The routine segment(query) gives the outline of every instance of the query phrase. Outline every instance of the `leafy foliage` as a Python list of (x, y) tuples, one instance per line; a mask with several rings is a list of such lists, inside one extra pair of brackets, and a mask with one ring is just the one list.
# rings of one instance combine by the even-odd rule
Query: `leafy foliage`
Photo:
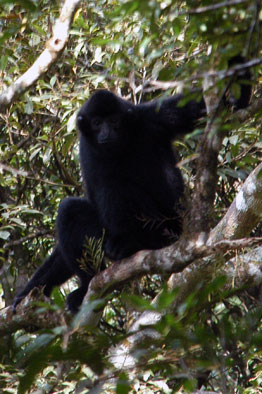
[(98, 240), (93, 237), (87, 237), (86, 241), (84, 245), (83, 255), (79, 261), (81, 269), (85, 272), (91, 265), (91, 270), (99, 273), (104, 256), (103, 245), (104, 233), (103, 236), (99, 239)]
[[(0, 306), (9, 305), (16, 291), (46, 256), (54, 244), (55, 215), (60, 201), (67, 195), (79, 196), (83, 193), (79, 169), (78, 142), (75, 121), (77, 110), (97, 87), (110, 89), (135, 102), (146, 101), (159, 95), (173, 93), (176, 89), (160, 91), (151, 85), (153, 81), (182, 81), (183, 88), (202, 85), (201, 75), (212, 67), (218, 70), (226, 69), (228, 59), (241, 52), (250, 58), (261, 57), (261, 24), (262, 12), (260, 2), (252, 0), (225, 5), (209, 0), (202, 1), (162, 0), (96, 0), (82, 3), (75, 15), (68, 44), (62, 56), (31, 89), (10, 106), (0, 117), (0, 253)], [(178, 290), (170, 292), (164, 287), (160, 293), (164, 279), (156, 276), (141, 279), (139, 287), (135, 283), (126, 288), (125, 295), (115, 291), (105, 311), (99, 328), (93, 329), (89, 327), (69, 335), (60, 327), (33, 333), (21, 331), (0, 338), (0, 391), (4, 393), (24, 393), (37, 388), (44, 393), (60, 393), (115, 392), (120, 394), (141, 392), (150, 393), (191, 392), (202, 386), (206, 390), (241, 393), (258, 393), (261, 385), (261, 346), (262, 338), (260, 289), (230, 293), (224, 292), (225, 279), (220, 276), (207, 285), (201, 282), (174, 312), (172, 305), (176, 302)], [(43, 50), (59, 11), (60, 2), (25, 0), (0, 0), (0, 91), (10, 85), (27, 70)], [(219, 156), (219, 179), (216, 198), (216, 220), (222, 216), (233, 200), (242, 182), (262, 157), (261, 126), (261, 110), (250, 119), (242, 123), (229, 121), (223, 125), (228, 132)], [(133, 316), (142, 311), (159, 312), (162, 317), (152, 328), (157, 334), (154, 338), (148, 337), (137, 345), (133, 355), (139, 359), (137, 372), (131, 375), (111, 366), (107, 351), (129, 337), (128, 330)], [(195, 172), (195, 154), (200, 129), (179, 145), (185, 179), (190, 193)], [(261, 96), (261, 68), (253, 69), (255, 98)], [(61, 298), (74, 283), (70, 283), (61, 290), (60, 298), (55, 293), (52, 300), (60, 304)], [(96, 261), (99, 248), (91, 243), (88, 250)], [(158, 303), (152, 305), (151, 301), (159, 293)], [(253, 233), (261, 236), (261, 225)], [(222, 89), (226, 81), (221, 81)]]

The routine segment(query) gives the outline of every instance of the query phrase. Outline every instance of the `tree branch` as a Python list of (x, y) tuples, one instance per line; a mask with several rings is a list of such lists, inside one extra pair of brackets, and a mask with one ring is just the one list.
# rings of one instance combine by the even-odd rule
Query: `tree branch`
[[(8, 335), (13, 332), (16, 332), (17, 330), (24, 329), (30, 332), (34, 331), (38, 329), (44, 329), (53, 328), (57, 326), (66, 326), (65, 315), (57, 310), (53, 309), (42, 311), (42, 313), (37, 313), (38, 306), (34, 302), (36, 296), (39, 300), (40, 293), (38, 289), (34, 289), (31, 293), (23, 302), (23, 306), (19, 309), (19, 313), (14, 314), (11, 306), (6, 307), (0, 311), (0, 336)], [(43, 294), (40, 298), (44, 299)]]
[(165, 81), (149, 80), (143, 85), (136, 90), (136, 94), (140, 90), (144, 91), (146, 86), (150, 85), (154, 87), (154, 89), (158, 89), (165, 90), (176, 88), (180, 88), (187, 84), (192, 83), (192, 81), (200, 80), (205, 79), (214, 79), (217, 81), (223, 80), (226, 78), (232, 77), (238, 73), (244, 70), (252, 68), (258, 66), (262, 64), (262, 58), (257, 58), (231, 67), (227, 69), (221, 70), (220, 71), (210, 70), (206, 72), (202, 72), (194, 74), (190, 77), (181, 81)]
[(212, 224), (215, 194), (217, 182), (217, 172), (218, 156), (222, 143), (224, 135), (221, 129), (221, 120), (217, 115), (221, 108), (220, 102), (221, 96), (218, 92), (216, 75), (215, 77), (211, 71), (203, 81), (204, 98), (206, 104), (208, 120), (204, 134), (198, 146), (198, 152), (201, 152), (197, 164), (196, 180), (195, 181), (189, 220), (191, 225), (189, 227), (191, 232), (199, 233), (203, 231), (207, 233), (210, 229)]
[(227, 1), (218, 3), (210, 6), (207, 6), (201, 7), (187, 11), (187, 14), (193, 15), (194, 14), (199, 14), (217, 10), (217, 9), (221, 8), (228, 7), (244, 3), (248, 3), (248, 0), (230, 0), (232, 1)]
[(262, 207), (262, 163), (257, 166), (247, 178), (227, 212), (223, 218), (211, 232), (208, 241), (209, 245), (222, 239), (235, 239), (248, 236), (253, 228), (255, 228), (261, 219)]
[[(108, 268), (95, 276), (90, 283), (81, 308), (81, 319), (77, 318), (77, 326), (90, 325), (96, 324), (98, 320), (98, 315), (89, 306), (92, 300), (104, 296), (113, 290), (136, 278), (136, 279), (147, 274), (159, 274), (182, 273), (182, 279), (186, 268), (189, 264), (188, 273), (195, 271), (191, 279), (191, 292), (196, 282), (196, 278), (201, 277), (201, 281), (213, 274), (216, 268), (215, 264), (217, 256), (231, 250), (238, 250), (258, 244), (262, 244), (262, 238), (246, 238), (233, 241), (224, 240), (211, 244), (207, 244), (201, 234), (197, 239), (186, 240), (183, 238), (171, 246), (160, 250), (152, 251), (142, 251), (129, 258), (121, 261), (121, 263), (114, 263)], [(198, 259), (203, 259), (200, 263)], [(184, 282), (189, 282), (186, 278)], [(198, 271), (202, 272), (199, 275)]]
[[(74, 330), (84, 325), (95, 326), (98, 322), (101, 316), (101, 306), (98, 298), (104, 296), (113, 290), (127, 282), (144, 274), (181, 272), (187, 266), (191, 263), (189, 271), (193, 269), (196, 270), (195, 276), (195, 280), (204, 280), (205, 276), (201, 277), (204, 269), (213, 274), (215, 267), (205, 258), (199, 263), (194, 262), (198, 259), (209, 256), (215, 256), (219, 253), (231, 250), (240, 250), (245, 247), (258, 244), (262, 244), (262, 238), (251, 238), (228, 242), (224, 240), (212, 245), (208, 246), (203, 241), (200, 236), (199, 239), (187, 241), (183, 240), (180, 241), (170, 247), (156, 251), (142, 251), (130, 258), (124, 260), (120, 263), (114, 263), (104, 271), (94, 277), (91, 281), (80, 312), (75, 318), (72, 326)], [(49, 310), (41, 314), (36, 313), (37, 306), (34, 304), (35, 298), (39, 303), (39, 292), (35, 288), (17, 307), (17, 313), (13, 314), (12, 307), (7, 307), (0, 311), (0, 335), (4, 335), (8, 333), (16, 331), (23, 328), (30, 331), (42, 328), (51, 328), (61, 324), (61, 314), (57, 314), (57, 310)], [(249, 271), (249, 275), (244, 275), (245, 280), (249, 279), (250, 286), (254, 280), (257, 285), (257, 278), (254, 277), (254, 272), (253, 265)], [(180, 277), (183, 278), (181, 285), (189, 284), (184, 274), (186, 270), (185, 269)], [(192, 291), (192, 283), (190, 283), (190, 291)], [(150, 322), (154, 316), (150, 315)], [(63, 321), (63, 325), (67, 324)]]
[(8, 88), (0, 95), (0, 112), (4, 112), (5, 107), (11, 104), (16, 99), (33, 85), (50, 67), (58, 58), (64, 49), (68, 40), (70, 27), (76, 10), (79, 6), (81, 2), (80, 0), (66, 0), (61, 10), (59, 18), (57, 19), (53, 29), (53, 36), (46, 43), (46, 47), (44, 50), (32, 66)]

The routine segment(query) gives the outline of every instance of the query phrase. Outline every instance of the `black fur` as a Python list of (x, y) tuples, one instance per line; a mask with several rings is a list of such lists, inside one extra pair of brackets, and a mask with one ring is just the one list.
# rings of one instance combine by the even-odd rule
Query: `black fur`
[[(134, 105), (105, 90), (99, 90), (83, 106), (78, 115), (77, 123), (80, 134), (80, 152), (82, 175), (85, 183), (87, 198), (68, 198), (62, 201), (59, 208), (57, 223), (58, 244), (53, 253), (36, 272), (23, 291), (15, 297), (13, 308), (35, 287), (44, 286), (44, 293), (49, 296), (53, 286), (62, 284), (73, 275), (77, 275), (81, 282), (81, 286), (67, 297), (68, 308), (73, 312), (77, 311), (87, 290), (89, 282), (95, 274), (95, 270), (87, 260), (85, 269), (79, 262), (83, 256), (83, 246), (87, 237), (104, 238), (103, 244), (105, 256), (117, 261), (144, 249), (158, 249), (168, 245), (177, 240), (182, 231), (182, 222), (180, 214), (180, 201), (183, 194), (183, 181), (180, 171), (176, 166), (177, 160), (172, 147), (172, 140), (179, 136), (192, 131), (198, 119), (206, 113), (203, 99), (199, 102), (192, 100), (182, 104), (183, 96), (179, 95), (166, 99), (138, 105)], [(239, 98), (239, 108), (249, 104), (251, 89), (250, 87), (246, 96)]]

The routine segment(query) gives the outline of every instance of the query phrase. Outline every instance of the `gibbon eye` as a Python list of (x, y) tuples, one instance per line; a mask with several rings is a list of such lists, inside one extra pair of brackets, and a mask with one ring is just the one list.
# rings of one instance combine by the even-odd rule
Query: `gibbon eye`
[(92, 127), (94, 128), (98, 128), (101, 124), (101, 119), (99, 118), (93, 118), (91, 122)]
[(108, 122), (111, 126), (118, 126), (120, 122), (119, 118), (117, 117), (111, 117)]

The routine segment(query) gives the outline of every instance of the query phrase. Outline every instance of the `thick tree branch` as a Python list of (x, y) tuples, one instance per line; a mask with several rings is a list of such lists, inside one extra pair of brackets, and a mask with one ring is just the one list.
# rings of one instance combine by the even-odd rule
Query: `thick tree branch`
[[(81, 320), (77, 319), (77, 326), (97, 324), (98, 319), (98, 315), (89, 308), (90, 301), (95, 298), (102, 297), (131, 280), (147, 274), (162, 273), (168, 274), (171, 273), (181, 273), (183, 270), (182, 276), (183, 278), (186, 267), (190, 265), (188, 272), (194, 271), (196, 275), (192, 279), (199, 277), (198, 268), (201, 272), (199, 281), (204, 280), (206, 276), (210, 277), (214, 272), (216, 268), (215, 264), (217, 256), (222, 254), (230, 250), (240, 250), (247, 247), (262, 243), (262, 238), (250, 238), (229, 242), (225, 240), (212, 244), (207, 245), (201, 234), (197, 240), (188, 240), (182, 239), (170, 247), (155, 251), (143, 251), (139, 252), (130, 258), (123, 260), (119, 263), (114, 263), (108, 268), (97, 275), (91, 281), (81, 309)], [(191, 285), (191, 291), (196, 283), (195, 279)], [(202, 259), (201, 264), (198, 259)]]
[[(209, 256), (213, 256), (229, 250), (240, 250), (248, 246), (256, 245), (257, 243), (262, 244), (262, 238), (251, 238), (228, 242), (224, 240), (209, 246), (205, 245), (204, 240), (200, 239), (188, 241), (183, 240), (170, 247), (156, 251), (142, 251), (120, 263), (114, 263), (107, 269), (94, 277), (90, 283), (89, 288), (79, 315), (74, 319), (73, 328), (76, 329), (84, 325), (96, 325), (101, 316), (101, 307), (98, 298), (107, 294), (112, 290), (122, 285), (126, 282), (145, 274), (181, 272), (183, 268), (191, 263), (189, 271), (195, 270), (195, 280), (203, 280), (205, 276), (201, 277), (203, 270), (213, 273), (215, 268), (209, 260), (204, 259), (199, 263), (194, 263), (197, 259)], [(51, 328), (61, 324), (62, 315), (53, 310), (48, 311), (40, 314), (36, 314), (36, 307), (33, 302), (36, 297), (39, 302), (39, 293), (35, 289), (31, 294), (22, 301), (17, 307), (17, 314), (13, 314), (11, 307), (4, 308), (0, 313), (0, 336), (23, 328), (30, 331), (41, 328)], [(244, 279), (248, 279), (251, 286), (253, 279), (257, 285), (257, 278), (253, 278), (254, 269), (249, 269), (249, 276), (245, 275)], [(182, 280), (180, 284), (184, 286), (188, 282), (184, 275), (185, 269), (180, 277)], [(194, 284), (190, 283), (190, 290), (191, 292)], [(94, 310), (98, 308), (97, 312)], [(63, 320), (63, 327), (65, 323)]]
[(58, 58), (64, 49), (69, 37), (69, 32), (75, 11), (79, 6), (81, 2), (80, 0), (66, 0), (61, 10), (60, 16), (56, 21), (53, 31), (53, 35), (50, 40), (47, 41), (46, 46), (44, 50), (32, 66), (8, 88), (0, 95), (0, 112), (4, 112), (4, 109), (34, 84), (50, 67)]
[(256, 167), (246, 180), (244, 184), (223, 218), (211, 232), (208, 241), (209, 245), (222, 239), (235, 239), (248, 236), (253, 228), (255, 228), (261, 219), (262, 207), (262, 163)]

